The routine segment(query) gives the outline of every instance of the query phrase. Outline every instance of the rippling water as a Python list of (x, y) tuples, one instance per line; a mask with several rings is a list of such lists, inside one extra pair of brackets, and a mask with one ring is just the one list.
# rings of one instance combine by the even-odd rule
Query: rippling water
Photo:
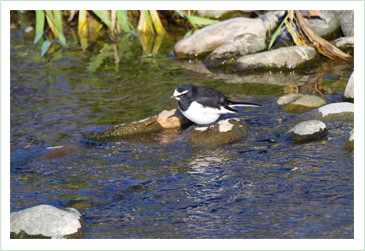
[[(175, 41), (165, 39), (157, 57), (152, 59), (138, 58), (142, 53), (137, 39), (130, 38), (131, 56), (122, 60), (117, 69), (112, 61), (95, 73), (89, 73), (87, 68), (92, 56), (72, 48), (58, 52), (59, 56), (48, 60), (39, 56), (39, 48), (22, 42), (22, 30), (12, 29), (11, 36), (11, 212), (42, 204), (50, 204), (60, 208), (71, 206), (79, 209), (85, 220), (85, 238), (353, 238), (354, 210), (353, 184), (354, 164), (354, 154), (344, 148), (345, 136), (352, 129), (353, 123), (326, 123), (329, 130), (327, 138), (304, 144), (296, 145), (281, 138), (282, 133), (291, 127), (290, 119), (294, 114), (287, 113), (276, 105), (276, 98), (288, 92), (288, 87), (266, 84), (238, 83), (212, 74), (195, 72), (184, 67), (168, 55)], [(83, 134), (92, 130), (103, 130), (120, 123), (141, 119), (176, 107), (176, 103), (167, 99), (178, 84), (184, 82), (196, 83), (217, 88), (228, 96), (238, 99), (243, 98), (262, 103), (261, 109), (241, 109), (239, 116), (244, 117), (250, 128), (251, 137), (247, 141), (212, 149), (192, 148), (180, 142), (180, 131), (168, 131), (131, 140), (90, 146), (83, 142)], [(342, 76), (330, 73), (323, 77), (328, 80), (325, 86), (328, 95), (337, 95), (344, 90), (350, 70)]]

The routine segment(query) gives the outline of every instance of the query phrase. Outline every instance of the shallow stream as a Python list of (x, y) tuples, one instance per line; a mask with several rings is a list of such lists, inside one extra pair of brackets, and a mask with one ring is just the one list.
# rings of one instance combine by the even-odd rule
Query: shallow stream
[[(354, 66), (339, 65), (327, 61), (322, 65), (326, 70), (310, 69), (307, 76), (303, 72), (277, 73), (277, 83), (264, 83), (246, 82), (245, 76), (211, 73), (198, 63), (190, 61), (180, 62), (168, 56), (177, 38), (164, 38), (158, 56), (151, 58), (142, 58), (142, 50), (137, 38), (128, 37), (118, 49), (127, 48), (117, 65), (112, 56), (94, 72), (90, 66), (96, 59), (93, 51), (82, 52), (77, 46), (55, 52), (53, 58), (40, 56), (40, 46), (24, 41), (22, 29), (14, 28), (11, 33), (11, 212), (42, 204), (49, 204), (61, 208), (72, 206), (80, 211), (85, 221), (85, 238), (354, 238), (354, 154), (343, 146), (354, 123), (326, 122), (329, 132), (326, 138), (305, 144), (295, 144), (283, 139), (282, 134), (293, 126), (289, 119), (296, 115), (284, 111), (275, 103), (278, 97), (295, 92), (317, 94), (314, 85), (283, 85), (280, 81), (284, 82), (291, 78), (314, 78), (320, 70), (323, 74), (322, 95), (335, 102), (342, 94)], [(216, 88), (233, 99), (244, 99), (263, 104), (259, 109), (240, 109), (239, 116), (244, 117), (250, 128), (250, 136), (248, 140), (221, 147), (194, 148), (179, 142), (180, 131), (170, 131), (117, 142), (89, 144), (82, 139), (85, 133), (96, 130), (101, 131), (118, 124), (142, 119), (177, 107), (176, 101), (168, 100), (177, 85), (184, 82), (199, 84)]]

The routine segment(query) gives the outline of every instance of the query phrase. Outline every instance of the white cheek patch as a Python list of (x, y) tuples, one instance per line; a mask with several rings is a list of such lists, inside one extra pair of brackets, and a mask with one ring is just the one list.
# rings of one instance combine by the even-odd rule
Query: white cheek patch
[(186, 90), (182, 92), (180, 92), (175, 89), (173, 96), (176, 100), (180, 100), (180, 96), (188, 92), (188, 90)]

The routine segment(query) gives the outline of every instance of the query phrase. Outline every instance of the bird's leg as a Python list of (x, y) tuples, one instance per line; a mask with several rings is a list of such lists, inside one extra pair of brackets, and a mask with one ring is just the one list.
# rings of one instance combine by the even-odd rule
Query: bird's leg
[[(195, 125), (195, 130), (198, 130), (199, 132), (199, 134), (204, 133), (210, 130), (215, 124), (215, 122), (212, 123), (204, 125)], [(200, 127), (202, 129), (197, 129)]]

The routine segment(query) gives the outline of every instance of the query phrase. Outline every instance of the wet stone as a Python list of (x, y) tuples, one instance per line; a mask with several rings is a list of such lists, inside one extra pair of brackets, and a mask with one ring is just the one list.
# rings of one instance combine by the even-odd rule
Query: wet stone
[(300, 123), (296, 125), (286, 133), (285, 137), (297, 143), (300, 143), (309, 142), (322, 137), (326, 135), (327, 129), (326, 125), (321, 121), (315, 120), (308, 120), (310, 121), (305, 121)]
[(10, 226), (11, 238), (79, 238), (83, 236), (82, 218), (81, 214), (74, 208), (66, 208), (65, 210), (61, 210), (55, 207), (48, 205), (40, 205), (16, 212), (11, 213), (10, 218)]
[(288, 105), (284, 107), (284, 110), (295, 113), (306, 112), (310, 111), (318, 107), (320, 107), (326, 104), (327, 102), (325, 99), (317, 96), (311, 95), (303, 95)]
[(298, 116), (293, 120), (300, 120), (300, 121), (312, 119), (324, 121), (353, 121), (354, 117), (354, 104), (347, 102), (341, 102), (337, 103), (334, 103), (323, 106), (312, 111)]
[(243, 119), (235, 118), (231, 118), (218, 121), (217, 123), (213, 125), (208, 128), (203, 126), (193, 126), (188, 129), (184, 131), (183, 138), (184, 141), (192, 146), (214, 147), (222, 145), (234, 143), (247, 138), (249, 131), (248, 126)]
[(307, 46), (291, 46), (255, 54), (249, 55), (244, 56), (238, 59), (236, 65), (236, 71), (241, 72), (256, 70), (289, 70), (303, 68), (310, 65), (314, 64), (318, 59), (318, 55), (315, 49), (311, 47)]

